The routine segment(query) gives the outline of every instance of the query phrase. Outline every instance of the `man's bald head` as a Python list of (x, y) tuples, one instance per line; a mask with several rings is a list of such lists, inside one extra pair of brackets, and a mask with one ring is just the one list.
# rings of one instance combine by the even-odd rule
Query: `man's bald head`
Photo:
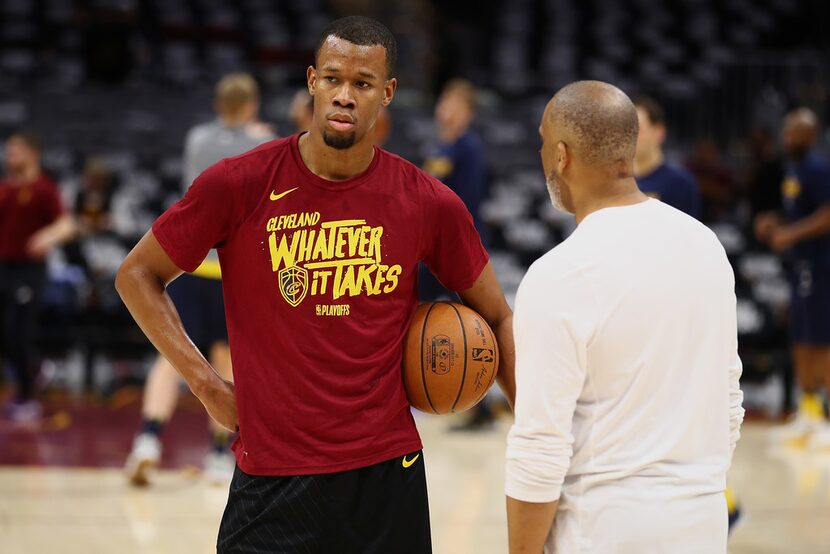
[(790, 157), (799, 158), (803, 157), (816, 141), (819, 127), (818, 119), (815, 113), (808, 108), (801, 107), (793, 110), (786, 115), (782, 131), (782, 141), (784, 149)]
[(578, 81), (564, 87), (556, 93), (547, 107), (545, 122), (551, 126), (552, 136), (566, 144), (573, 152), (574, 157), (586, 164), (599, 167), (615, 165), (628, 168), (632, 167), (637, 142), (638, 120), (636, 109), (628, 96), (615, 86), (599, 81)]

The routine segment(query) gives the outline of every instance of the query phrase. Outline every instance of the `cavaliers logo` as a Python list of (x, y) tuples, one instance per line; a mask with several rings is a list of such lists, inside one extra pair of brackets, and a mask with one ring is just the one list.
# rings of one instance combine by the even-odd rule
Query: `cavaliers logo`
[(431, 371), (438, 375), (445, 375), (451, 370), (454, 359), (454, 350), (450, 338), (445, 335), (437, 335), (432, 338), (431, 366)]
[(304, 299), (308, 291), (308, 273), (304, 268), (293, 266), (282, 269), (278, 274), (280, 291), (284, 299), (293, 307), (297, 307)]

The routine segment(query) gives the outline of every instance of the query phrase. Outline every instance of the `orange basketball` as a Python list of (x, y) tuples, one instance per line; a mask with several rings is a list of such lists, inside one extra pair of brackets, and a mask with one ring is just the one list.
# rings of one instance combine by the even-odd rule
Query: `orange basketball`
[(478, 403), (493, 384), (497, 371), (499, 359), (498, 348), (494, 333), (481, 316), (471, 309), (458, 303), (437, 302), (423, 304), (417, 309), (404, 342), (403, 361), (403, 380), (410, 403), (419, 410), (429, 413), (444, 414), (464, 411)]

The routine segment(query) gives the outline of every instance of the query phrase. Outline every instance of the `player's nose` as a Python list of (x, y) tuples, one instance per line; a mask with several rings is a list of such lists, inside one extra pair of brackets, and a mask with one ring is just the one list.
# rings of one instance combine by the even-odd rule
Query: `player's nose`
[(352, 94), (351, 87), (348, 83), (343, 83), (338, 89), (332, 101), (337, 105), (344, 107), (348, 107), (353, 108), (355, 104), (354, 97)]

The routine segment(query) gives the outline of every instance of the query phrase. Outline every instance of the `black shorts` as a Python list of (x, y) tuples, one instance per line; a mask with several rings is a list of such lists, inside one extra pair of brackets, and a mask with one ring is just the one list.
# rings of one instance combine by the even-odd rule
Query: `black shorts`
[(167, 291), (178, 311), (185, 329), (188, 335), (196, 346), (207, 356), (211, 346), (218, 342), (227, 343), (228, 337), (223, 300), (222, 284), (221, 280), (198, 277), (188, 274), (183, 274), (167, 287)]
[(432, 552), (428, 503), (423, 455), (421, 451), (364, 468), (331, 474), (281, 477), (249, 475), (236, 468), (230, 487), (228, 503), (221, 522), (217, 544), (217, 553), (308, 554), (391, 554), (423, 554)]
[(791, 274), (791, 284), (792, 290), (790, 314), (790, 322), (791, 338), (794, 343), (817, 346), (830, 346), (830, 270), (816, 267), (810, 264), (800, 263)]

